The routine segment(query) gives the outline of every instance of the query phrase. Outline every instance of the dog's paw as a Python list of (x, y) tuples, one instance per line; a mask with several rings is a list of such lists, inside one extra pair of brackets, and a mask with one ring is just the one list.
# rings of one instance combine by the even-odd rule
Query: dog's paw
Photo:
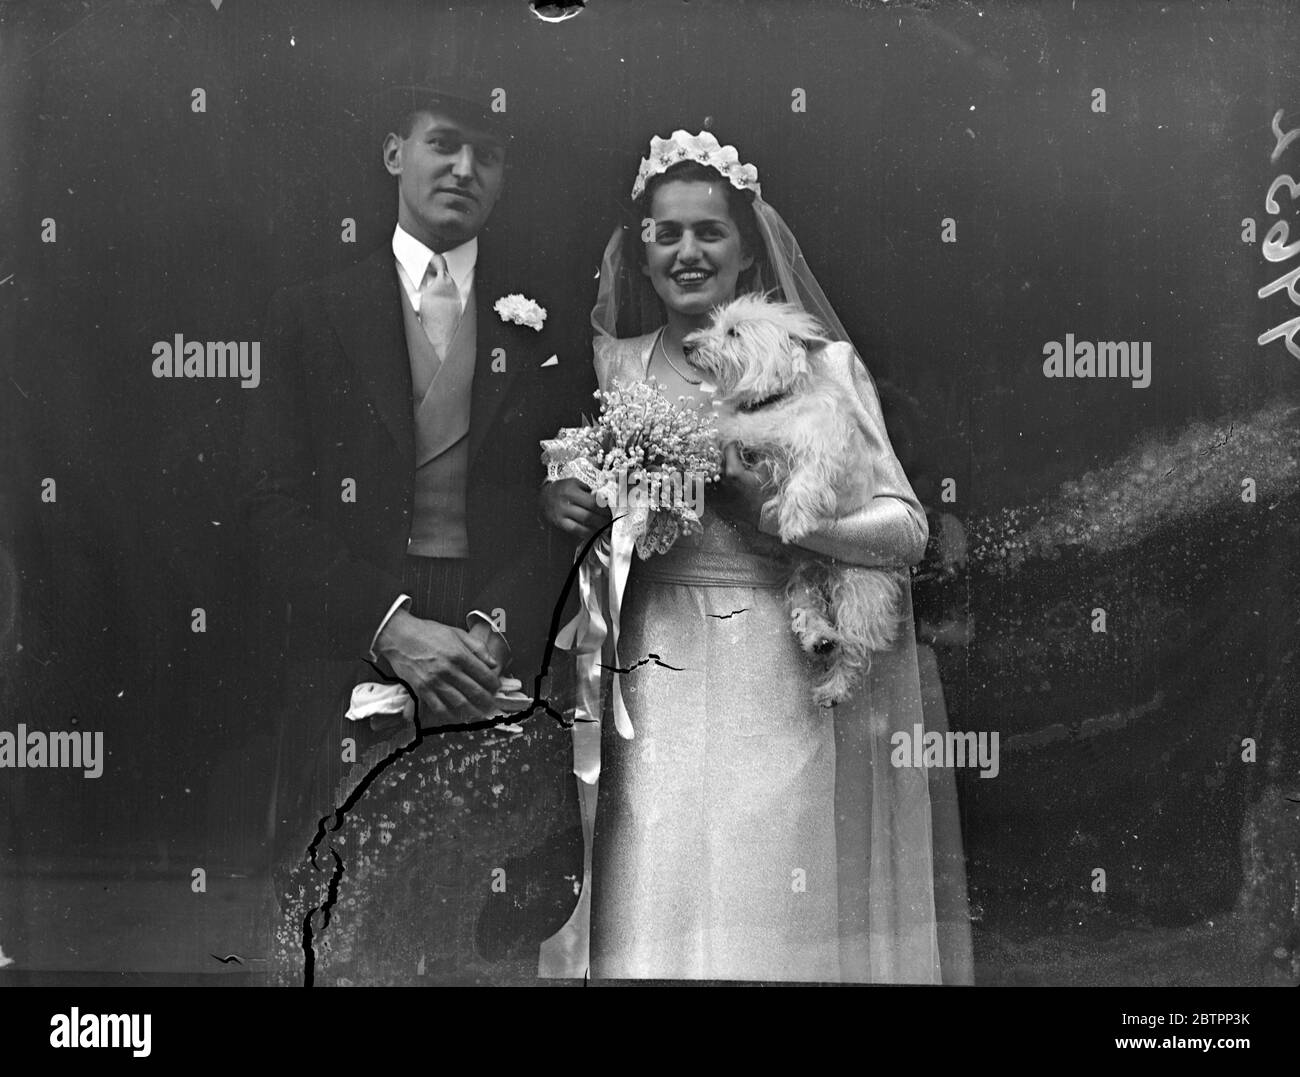
[(852, 686), (853, 676), (839, 664), (831, 667), (828, 676), (813, 687), (812, 698), (816, 705), (827, 708), (835, 706), (848, 698)]
[(777, 515), (778, 532), (784, 544), (795, 543), (814, 531), (819, 524), (819, 518), (795, 501), (784, 497), (779, 504)]
[(833, 627), (818, 610), (806, 607), (796, 607), (791, 610), (791, 626), (801, 648), (805, 653), (826, 656), (835, 652), (840, 644), (840, 637)]
[(818, 707), (830, 709), (834, 707), (843, 700), (844, 696), (839, 695), (832, 690), (823, 686), (818, 686), (813, 689), (812, 696), (813, 701)]

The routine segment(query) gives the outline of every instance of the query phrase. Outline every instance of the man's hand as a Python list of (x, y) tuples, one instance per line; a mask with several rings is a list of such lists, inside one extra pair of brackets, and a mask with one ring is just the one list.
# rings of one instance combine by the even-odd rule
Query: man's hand
[(414, 690), (422, 707), (416, 714), (421, 727), (457, 724), (493, 717), (499, 710), (493, 699), (500, 686), (500, 667), (485, 645), (467, 632), (438, 622), (419, 619), (400, 609), (388, 621), (376, 642), (375, 652), (387, 659), (395, 674)]
[(539, 493), (539, 509), (544, 518), (555, 527), (580, 542), (584, 542), (609, 522), (612, 515), (608, 507), (600, 505), (588, 486), (575, 478), (568, 478), (545, 483)]

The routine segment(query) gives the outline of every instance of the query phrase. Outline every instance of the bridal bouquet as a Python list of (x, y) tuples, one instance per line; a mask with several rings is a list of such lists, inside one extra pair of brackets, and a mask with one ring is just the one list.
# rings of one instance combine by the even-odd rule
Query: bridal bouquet
[(561, 429), (555, 438), (541, 442), (549, 482), (574, 477), (585, 483), (614, 515), (613, 526), (597, 540), (589, 557), (579, 566), (580, 611), (555, 640), (558, 646), (575, 654), (580, 689), (574, 724), (574, 772), (586, 783), (595, 782), (600, 770), (601, 659), (607, 635), (612, 653), (611, 706), (618, 734), (631, 740), (633, 729), (622, 698), (617, 652), (621, 604), (634, 550), (643, 559), (668, 550), (682, 535), (700, 531), (704, 484), (720, 477), (721, 456), (711, 411), (667, 398), (653, 380), (614, 385), (594, 394), (600, 401), (599, 416), (582, 427)]
[(610, 508), (620, 520), (619, 532), (631, 535), (640, 558), (667, 551), (681, 535), (701, 531), (703, 485), (719, 478), (721, 459), (711, 413), (680, 400), (671, 403), (652, 379), (595, 391), (601, 405), (596, 419), (581, 427), (561, 429), (555, 438), (541, 442), (549, 482), (575, 476), (591, 488), (600, 504)]

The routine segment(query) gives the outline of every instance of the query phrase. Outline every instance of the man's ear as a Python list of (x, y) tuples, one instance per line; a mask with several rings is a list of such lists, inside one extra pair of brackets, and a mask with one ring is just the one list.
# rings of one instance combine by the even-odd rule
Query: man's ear
[(400, 175), (402, 170), (402, 155), (403, 139), (394, 132), (389, 132), (385, 137), (382, 148), (382, 157), (385, 168), (392, 176)]

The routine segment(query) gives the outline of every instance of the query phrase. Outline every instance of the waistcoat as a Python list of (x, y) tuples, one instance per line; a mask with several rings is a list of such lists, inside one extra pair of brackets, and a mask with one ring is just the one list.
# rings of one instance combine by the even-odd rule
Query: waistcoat
[(473, 289), (440, 366), (417, 315), (403, 294), (401, 304), (412, 377), (416, 455), (415, 464), (414, 506), (408, 553), (425, 557), (464, 558), (469, 556), (466, 520), (466, 505), (471, 389), (476, 359), (476, 315)]

